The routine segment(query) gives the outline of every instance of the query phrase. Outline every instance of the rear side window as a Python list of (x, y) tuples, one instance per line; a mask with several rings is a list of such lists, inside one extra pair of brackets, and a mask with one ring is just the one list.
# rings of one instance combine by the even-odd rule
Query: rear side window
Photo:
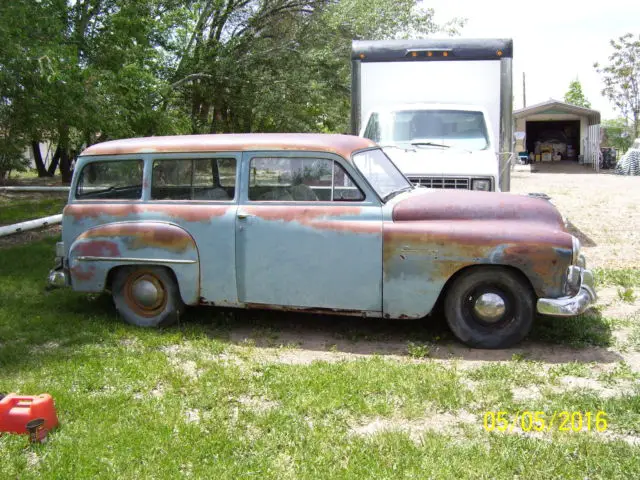
[(114, 160), (93, 162), (84, 166), (79, 177), (76, 189), (76, 198), (81, 199), (128, 199), (133, 200), (140, 199), (142, 195), (143, 160)]
[(251, 160), (250, 173), (249, 200), (256, 201), (364, 201), (364, 195), (341, 165), (330, 159), (282, 157), (256, 157)]
[(236, 169), (236, 158), (214, 158), (212, 159), (183, 159), (157, 160), (153, 161), (151, 196), (151, 200), (197, 200), (230, 201), (235, 197)]

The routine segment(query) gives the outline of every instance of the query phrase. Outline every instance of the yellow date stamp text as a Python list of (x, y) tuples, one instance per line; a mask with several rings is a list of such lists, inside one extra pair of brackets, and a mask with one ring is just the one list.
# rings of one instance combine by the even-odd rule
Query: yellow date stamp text
[(593, 412), (589, 411), (558, 411), (550, 412), (525, 410), (514, 413), (505, 411), (488, 411), (484, 413), (483, 426), (486, 431), (510, 432), (519, 430), (527, 432), (548, 432), (554, 430), (565, 432), (593, 431), (602, 432), (606, 431), (608, 426), (606, 413), (602, 411)]

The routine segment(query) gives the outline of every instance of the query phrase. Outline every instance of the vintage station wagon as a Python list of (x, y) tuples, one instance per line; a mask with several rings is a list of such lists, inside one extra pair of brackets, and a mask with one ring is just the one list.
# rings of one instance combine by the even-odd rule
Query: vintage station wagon
[(397, 319), (423, 318), (440, 304), (454, 335), (470, 346), (499, 349), (520, 341), (529, 332), (536, 313), (563, 316), (581, 314), (595, 299), (593, 276), (585, 267), (578, 240), (566, 231), (563, 219), (553, 205), (544, 200), (511, 194), (415, 188), (372, 141), (352, 136), (308, 134), (245, 134), (139, 138), (99, 143), (85, 150), (78, 159), (63, 220), (62, 242), (57, 245), (58, 266), (50, 274), (49, 283), (83, 292), (110, 291), (119, 312), (126, 321), (139, 326), (157, 326), (173, 322), (188, 304), (317, 312)]

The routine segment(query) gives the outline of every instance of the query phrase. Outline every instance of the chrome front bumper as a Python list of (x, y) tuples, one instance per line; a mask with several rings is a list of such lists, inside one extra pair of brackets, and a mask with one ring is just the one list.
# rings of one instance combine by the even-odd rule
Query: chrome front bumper
[(582, 313), (586, 310), (598, 299), (595, 291), (594, 278), (591, 271), (579, 266), (572, 266), (569, 270), (567, 281), (571, 283), (574, 281), (577, 286), (577, 293), (573, 296), (569, 296), (557, 298), (540, 298), (537, 302), (537, 310), (540, 314), (556, 316), (574, 316)]

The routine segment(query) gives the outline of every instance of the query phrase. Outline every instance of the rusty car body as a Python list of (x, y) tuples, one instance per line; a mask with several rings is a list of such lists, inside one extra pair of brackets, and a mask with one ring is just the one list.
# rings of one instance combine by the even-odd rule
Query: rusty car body
[(475, 347), (500, 348), (515, 344), (528, 333), (536, 313), (564, 316), (582, 313), (595, 299), (592, 273), (586, 269), (578, 240), (567, 231), (560, 213), (546, 200), (503, 193), (436, 190), (414, 187), (373, 142), (353, 136), (310, 134), (246, 134), (157, 137), (110, 141), (87, 148), (78, 159), (63, 220), (62, 241), (57, 246), (58, 266), (49, 274), (49, 283), (83, 292), (111, 291), (117, 309), (128, 322), (145, 327), (172, 323), (187, 305), (296, 310), (391, 318), (424, 318), (441, 301), (447, 321), (458, 338)]

